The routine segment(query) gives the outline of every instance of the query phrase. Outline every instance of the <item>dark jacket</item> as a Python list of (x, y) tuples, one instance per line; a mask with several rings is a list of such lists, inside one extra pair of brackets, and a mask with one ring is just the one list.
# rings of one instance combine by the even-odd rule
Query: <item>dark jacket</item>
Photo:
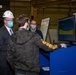
[[(42, 30), (40, 30), (36, 28), (35, 32), (39, 34), (43, 40), (43, 35), (41, 31)], [(31, 31), (31, 29), (28, 30)]]
[(37, 28), (35, 32), (39, 34), (43, 40), (43, 35), (41, 31), (38, 29)]
[[(5, 26), (2, 26), (0, 29), (0, 52), (6, 52), (7, 50), (8, 38), (9, 40), (10, 35)], [(13, 32), (15, 32), (15, 29), (12, 28)]]
[(7, 58), (12, 67), (16, 70), (14, 71), (24, 71), (24, 72), (28, 71), (32, 72), (30, 71), (36, 72), (40, 72), (39, 59), (39, 48), (41, 48), (46, 51), (54, 51), (52, 50), (58, 48), (57, 44), (56, 46), (54, 46), (50, 44), (48, 48), (48, 43), (47, 45), (45, 44), (46, 42), (42, 40), (41, 39), (41, 38), (37, 33), (28, 31), (24, 29), (19, 31), (17, 31), (9, 40), (8, 48), (9, 47), (7, 54), (8, 54), (8, 58)]
[[(9, 73), (11, 73), (10, 69), (11, 70), (8, 64), (7, 63), (7, 50), (8, 40), (10, 36), (10, 35), (5, 26), (2, 26), (0, 29), (0, 75), (10, 75), (8, 74), (12, 75)], [(15, 29), (11, 29), (13, 30), (14, 33), (15, 31)]]

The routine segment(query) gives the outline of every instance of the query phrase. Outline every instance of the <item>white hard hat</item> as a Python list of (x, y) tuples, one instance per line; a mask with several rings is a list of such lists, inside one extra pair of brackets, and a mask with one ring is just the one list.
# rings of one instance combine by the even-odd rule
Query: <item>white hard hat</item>
[(14, 17), (13, 13), (9, 10), (8, 10), (4, 12), (3, 17), (3, 18), (7, 18), (5, 17), (10, 18), (14, 18)]

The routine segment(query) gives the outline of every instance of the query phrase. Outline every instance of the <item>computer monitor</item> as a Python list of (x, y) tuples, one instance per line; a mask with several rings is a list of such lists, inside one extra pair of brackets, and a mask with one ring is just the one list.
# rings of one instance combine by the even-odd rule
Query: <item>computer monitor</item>
[(57, 21), (58, 31), (58, 40), (61, 41), (67, 41), (71, 43), (76, 42), (76, 28), (75, 17), (76, 16), (72, 15), (71, 16), (60, 19)]

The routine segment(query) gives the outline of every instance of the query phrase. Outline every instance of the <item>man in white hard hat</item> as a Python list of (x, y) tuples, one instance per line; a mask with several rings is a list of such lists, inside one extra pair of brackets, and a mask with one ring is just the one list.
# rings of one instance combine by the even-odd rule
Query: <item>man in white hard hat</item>
[(7, 48), (8, 50), (7, 46), (9, 37), (13, 34), (14, 34), (15, 30), (16, 29), (11, 28), (13, 27), (13, 21), (14, 17), (13, 13), (9, 10), (8, 10), (4, 12), (2, 17), (4, 18), (4, 24), (0, 29), (0, 75), (13, 75), (12, 71), (8, 63), (7, 62), (7, 58), (6, 60), (7, 56)]

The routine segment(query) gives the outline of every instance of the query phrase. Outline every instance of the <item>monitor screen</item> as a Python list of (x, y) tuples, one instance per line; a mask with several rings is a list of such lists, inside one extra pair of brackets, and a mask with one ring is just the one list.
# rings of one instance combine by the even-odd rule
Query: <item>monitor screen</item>
[(76, 42), (76, 29), (75, 20), (75, 16), (73, 15), (68, 17), (60, 19), (59, 19), (57, 23), (58, 25), (58, 40), (66, 41), (73, 42), (73, 41)]

